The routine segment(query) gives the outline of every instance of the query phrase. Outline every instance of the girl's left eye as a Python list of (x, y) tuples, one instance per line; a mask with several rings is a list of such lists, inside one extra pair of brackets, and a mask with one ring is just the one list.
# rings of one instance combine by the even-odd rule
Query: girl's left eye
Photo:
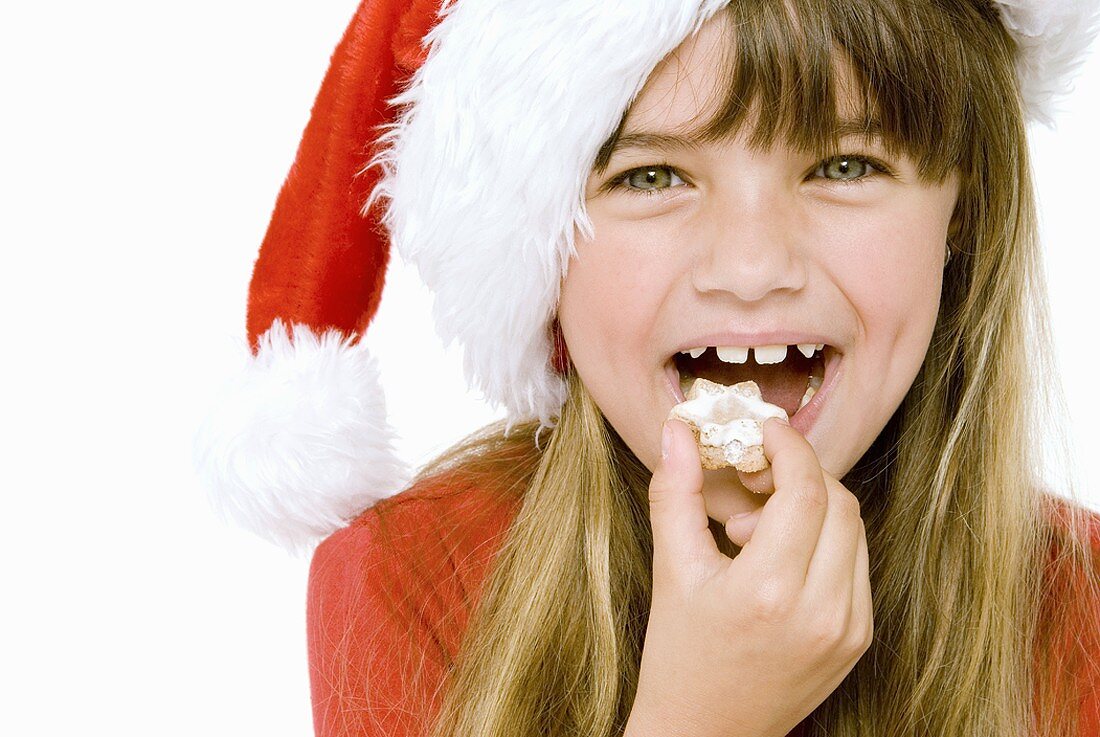
[(685, 184), (672, 166), (667, 164), (658, 164), (629, 170), (611, 180), (607, 185), (607, 190), (623, 189), (633, 194), (641, 194), (647, 196), (656, 196), (673, 187)]
[(862, 155), (846, 154), (832, 156), (820, 162), (814, 172), (814, 176), (844, 184), (861, 184), (875, 172), (894, 177), (892, 170), (882, 162), (874, 158)]
[[(665, 163), (631, 169), (621, 174), (605, 184), (606, 190), (624, 190), (632, 194), (641, 194), (647, 196), (659, 196), (678, 186), (686, 184), (674, 167)], [(861, 185), (875, 173), (895, 177), (892, 169), (879, 160), (865, 155), (845, 154), (832, 156), (819, 162), (813, 176), (844, 185)]]

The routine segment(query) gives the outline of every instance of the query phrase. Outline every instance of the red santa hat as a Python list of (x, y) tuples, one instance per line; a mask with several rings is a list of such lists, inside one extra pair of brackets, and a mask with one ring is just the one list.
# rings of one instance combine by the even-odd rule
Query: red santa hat
[[(293, 551), (304, 551), (377, 501), (402, 490), (411, 473), (394, 451), (376, 364), (360, 340), (378, 309), (392, 243), (434, 294), (433, 314), (444, 345), (462, 341), (465, 379), (494, 405), (506, 407), (509, 426), (535, 419), (550, 429), (565, 398), (564, 348), (553, 324), (560, 281), (573, 250), (574, 225), (592, 237), (583, 194), (591, 163), (658, 62), (728, 3), (724, 0), (554, 0), (363, 0), (332, 57), (293, 165), (281, 190), (249, 284), (247, 327), (251, 352), (244, 370), (196, 436), (195, 463), (217, 510), (252, 531)], [(1030, 118), (1050, 124), (1050, 107), (1095, 34), (1096, 0), (1010, 0), (994, 3), (1019, 44), (1018, 71)]]

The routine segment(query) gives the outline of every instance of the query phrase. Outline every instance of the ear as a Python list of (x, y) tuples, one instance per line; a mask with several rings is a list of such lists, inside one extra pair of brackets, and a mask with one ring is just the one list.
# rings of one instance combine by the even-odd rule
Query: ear
[(958, 251), (957, 245), (963, 237), (964, 229), (964, 222), (968, 216), (965, 207), (968, 189), (966, 179), (960, 176), (955, 205), (949, 223), (946, 240), (952, 251)]
[(555, 316), (550, 329), (553, 348), (552, 364), (555, 370), (559, 375), (564, 376), (568, 373), (568, 369), (570, 362), (568, 351), (560, 325), (558, 318)]

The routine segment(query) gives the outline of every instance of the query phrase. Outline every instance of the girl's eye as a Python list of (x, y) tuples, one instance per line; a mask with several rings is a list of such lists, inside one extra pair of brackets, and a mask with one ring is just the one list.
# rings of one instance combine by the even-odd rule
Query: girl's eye
[(867, 156), (846, 154), (831, 157), (820, 162), (814, 176), (842, 183), (860, 184), (875, 171), (892, 176), (891, 170), (884, 164), (876, 159)]
[[(640, 194), (648, 196), (659, 196), (678, 186), (686, 184), (670, 164), (663, 163), (631, 169), (616, 177), (605, 185), (607, 190), (624, 190), (631, 194)], [(833, 156), (820, 161), (813, 176), (847, 185), (857, 185), (865, 183), (875, 172), (892, 177), (896, 176), (890, 168), (878, 159), (863, 155), (846, 154)]]
[(623, 189), (633, 194), (642, 194), (648, 196), (658, 195), (665, 190), (685, 183), (676, 172), (674, 168), (667, 164), (658, 164), (629, 170), (618, 176), (608, 183), (608, 189)]

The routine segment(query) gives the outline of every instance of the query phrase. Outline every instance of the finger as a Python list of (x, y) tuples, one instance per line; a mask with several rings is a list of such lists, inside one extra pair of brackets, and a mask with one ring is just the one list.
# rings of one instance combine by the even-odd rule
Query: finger
[(808, 570), (806, 585), (808, 595), (819, 601), (840, 600), (846, 605), (852, 601), (854, 585), (853, 577), (862, 525), (858, 500), (844, 485), (823, 470), (823, 476), (829, 495), (828, 506), (820, 537)]
[(736, 545), (740, 548), (744, 547), (751, 537), (759, 520), (763, 508), (748, 513), (742, 517), (731, 517), (726, 521), (725, 530), (728, 538)]
[(743, 566), (750, 566), (755, 573), (774, 582), (785, 582), (791, 589), (804, 587), (811, 559), (817, 546), (828, 506), (828, 496), (820, 464), (812, 447), (800, 433), (781, 420), (770, 418), (763, 425), (765, 455), (770, 461), (775, 490), (765, 504), (750, 541), (735, 561)]
[(739, 479), (743, 486), (751, 492), (757, 494), (770, 494), (774, 492), (774, 485), (772, 473), (770, 466), (759, 471), (753, 472), (738, 472)]
[(653, 535), (654, 558), (653, 563), (655, 582), (662, 577), (673, 580), (721, 556), (709, 527), (709, 520), (702, 493), (703, 476), (701, 462), (691, 429), (682, 421), (670, 420), (664, 424), (671, 436), (668, 456), (659, 460), (649, 485), (650, 519)]
[(867, 623), (873, 632), (873, 604), (869, 574), (869, 557), (865, 526), (861, 519), (859, 536), (857, 542), (857, 551), (853, 582), (853, 599), (852, 616)]

